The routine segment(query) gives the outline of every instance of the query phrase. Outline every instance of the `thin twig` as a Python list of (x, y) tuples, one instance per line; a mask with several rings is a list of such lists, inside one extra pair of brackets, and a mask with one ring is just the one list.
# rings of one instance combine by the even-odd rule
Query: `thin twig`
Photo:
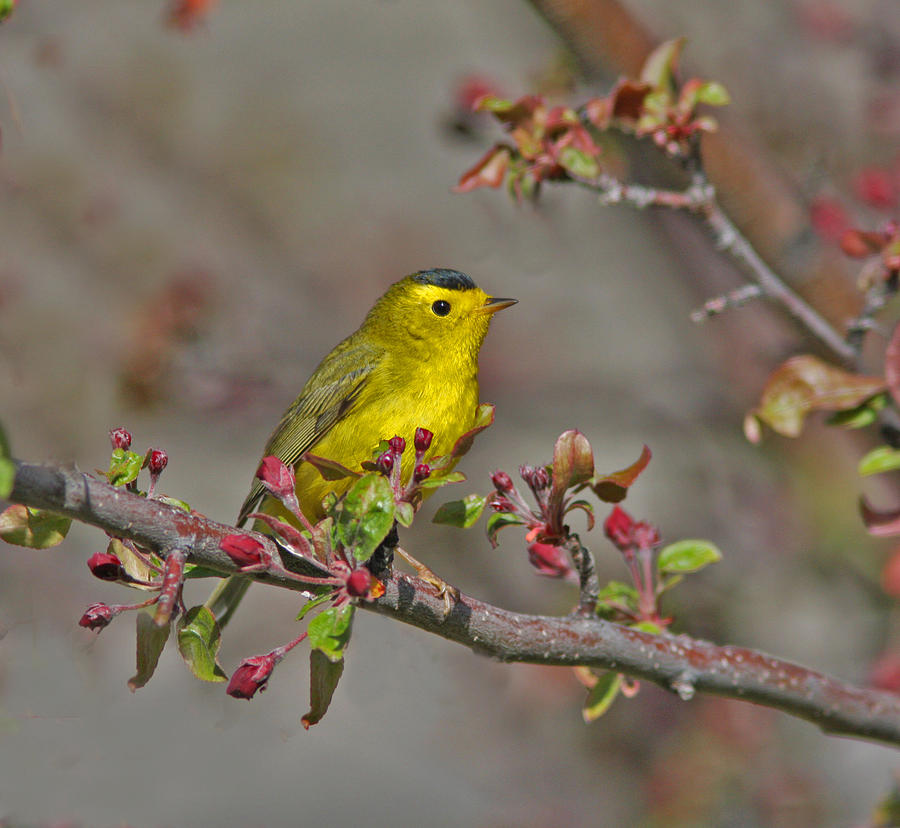
[[(717, 645), (685, 636), (653, 635), (585, 615), (551, 617), (518, 614), (461, 594), (448, 615), (439, 590), (417, 578), (396, 573), (385, 581), (385, 596), (359, 607), (380, 613), (504, 661), (574, 666), (582, 665), (615, 670), (655, 682), (687, 700), (697, 692), (706, 692), (769, 706), (816, 723), (828, 733), (869, 739), (900, 746), (900, 696), (852, 686), (811, 669), (749, 649)], [(219, 546), (223, 538), (240, 530), (112, 487), (72, 468), (18, 463), (11, 500), (33, 507), (49, 509), (130, 539), (165, 556), (166, 550), (190, 548), (189, 561), (226, 575), (235, 573), (235, 566)], [(280, 572), (253, 573), (253, 579), (298, 592), (304, 584)], [(248, 532), (273, 547), (271, 538)]]

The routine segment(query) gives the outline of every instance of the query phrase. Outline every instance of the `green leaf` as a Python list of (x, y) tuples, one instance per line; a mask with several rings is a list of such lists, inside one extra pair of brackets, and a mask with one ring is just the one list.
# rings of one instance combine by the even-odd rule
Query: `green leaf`
[(721, 553), (715, 545), (705, 540), (686, 539), (668, 545), (660, 551), (657, 561), (657, 569), (659, 573), (684, 573), (695, 572), (712, 563), (719, 561), (722, 557)]
[(155, 623), (153, 614), (146, 611), (140, 611), (136, 616), (137, 638), (136, 654), (137, 672), (128, 682), (128, 686), (133, 692), (137, 689), (145, 686), (154, 673), (160, 656), (168, 640), (171, 623), (159, 628)]
[(595, 523), (594, 508), (591, 503), (583, 499), (579, 499), (568, 504), (565, 510), (565, 515), (575, 510), (580, 510), (586, 513), (587, 519), (587, 530), (590, 531), (594, 528)]
[(307, 729), (321, 720), (327, 711), (344, 668), (343, 658), (333, 662), (319, 651), (314, 649), (310, 653), (310, 711), (300, 719), (303, 727)]
[(222, 578), (221, 571), (195, 564), (186, 563), (184, 571), (184, 579)]
[(398, 523), (404, 527), (408, 527), (412, 524), (415, 514), (415, 510), (412, 504), (406, 501), (402, 501), (395, 504), (395, 517)]
[(306, 452), (301, 459), (311, 464), (317, 469), (324, 480), (330, 481), (334, 481), (350, 477), (357, 478), (361, 477), (360, 473), (352, 470), (335, 461)]
[(492, 404), (482, 403), (478, 408), (471, 428), (457, 439), (451, 452), (447, 455), (433, 458), (429, 463), (433, 476), (435, 471), (453, 467), (458, 460), (470, 450), (477, 435), (492, 425), (494, 421), (495, 409)]
[(599, 718), (609, 709), (619, 692), (622, 680), (621, 673), (607, 672), (598, 677), (597, 683), (590, 690), (582, 710), (582, 714), (585, 722), (592, 722)]
[(178, 649), (187, 666), (198, 679), (211, 682), (221, 682), (227, 678), (216, 658), (220, 643), (221, 634), (219, 625), (209, 607), (201, 605), (192, 608), (178, 621), (177, 630)]
[(335, 525), (335, 534), (339, 542), (361, 562), (368, 560), (393, 526), (395, 507), (391, 484), (384, 476), (374, 473), (367, 473), (354, 483), (345, 496), (336, 506), (334, 511)]
[(470, 494), (461, 500), (453, 501), (444, 504), (438, 509), (433, 518), (433, 523), (455, 526), (461, 528), (469, 528), (480, 518), (488, 497), (475, 494)]
[(667, 92), (674, 86), (673, 75), (677, 68), (681, 52), (685, 44), (685, 37), (664, 41), (646, 58), (639, 79), (656, 89)]
[(636, 610), (638, 602), (638, 595), (636, 590), (633, 586), (617, 581), (610, 581), (598, 593), (595, 610), (596, 614), (602, 617), (614, 617), (621, 607), (630, 610)]
[(349, 603), (340, 608), (331, 608), (322, 612), (310, 621), (308, 627), (309, 642), (312, 649), (320, 651), (332, 662), (339, 662), (343, 657), (344, 651), (350, 639), (354, 607)]
[(721, 83), (714, 81), (706, 81), (696, 90), (696, 100), (700, 103), (715, 106), (719, 106), (728, 105), (731, 101), (730, 96), (726, 88)]
[(858, 473), (862, 476), (866, 476), (900, 469), (900, 450), (895, 449), (885, 445), (876, 448), (867, 453), (859, 462), (858, 467)]
[[(159, 577), (160, 573), (148, 567), (144, 560), (134, 553), (130, 547), (118, 538), (111, 538), (106, 551), (117, 557), (128, 575), (140, 581), (149, 581)], [(134, 588), (151, 591), (159, 587), (148, 587), (137, 584), (130, 584)]]
[(596, 495), (605, 502), (617, 503), (624, 499), (629, 488), (635, 481), (640, 474), (648, 465), (652, 455), (650, 449), (644, 444), (640, 457), (628, 467), (608, 475), (595, 475), (590, 483), (591, 487)]
[(647, 620), (643, 620), (632, 624), (628, 624), (629, 628), (644, 632), (651, 634), (658, 635), (664, 632), (663, 628), (651, 621)]
[(32, 508), (15, 503), (0, 514), (0, 538), (8, 543), (34, 549), (45, 549), (58, 545), (65, 538), (71, 524), (70, 518), (51, 512)]
[(508, 526), (520, 525), (524, 525), (524, 521), (518, 516), (512, 513), (506, 512), (495, 512), (487, 519), (486, 529), (486, 533), (492, 547), (496, 548), (498, 544), (496, 537), (500, 530)]
[(590, 480), (594, 472), (594, 464), (591, 444), (579, 430), (571, 429), (562, 433), (554, 445), (552, 468), (552, 482), (549, 498), (549, 512), (557, 514), (568, 489), (583, 484)]
[(13, 487), (15, 472), (15, 466), (11, 459), (11, 453), (9, 444), (4, 430), (0, 424), (0, 498), (7, 498), (10, 494)]
[(128, 450), (117, 448), (112, 453), (107, 478), (108, 482), (114, 486), (122, 486), (135, 481), (143, 466), (145, 457)]
[(593, 179), (600, 173), (600, 166), (596, 158), (572, 146), (569, 146), (562, 149), (558, 157), (559, 163), (566, 171), (579, 178)]
[(14, 482), (15, 474), (15, 465), (12, 460), (6, 457), (0, 456), (0, 499), (5, 499), (11, 494)]
[(329, 591), (307, 601), (301, 609), (297, 616), (296, 620), (300, 621), (311, 611), (332, 597), (333, 590), (329, 590)]
[(888, 393), (882, 393), (871, 398), (856, 408), (837, 412), (829, 416), (826, 421), (828, 425), (852, 429), (867, 427), (873, 424), (878, 420), (879, 412), (884, 409), (888, 401)]
[(445, 485), (465, 481), (467, 476), (463, 473), (458, 471), (452, 471), (446, 472), (438, 471), (419, 483), (420, 488), (425, 489), (434, 489), (439, 488)]
[(182, 500), (172, 497), (164, 495), (160, 495), (155, 497), (157, 501), (180, 509), (186, 512), (190, 513), (191, 509), (188, 503)]

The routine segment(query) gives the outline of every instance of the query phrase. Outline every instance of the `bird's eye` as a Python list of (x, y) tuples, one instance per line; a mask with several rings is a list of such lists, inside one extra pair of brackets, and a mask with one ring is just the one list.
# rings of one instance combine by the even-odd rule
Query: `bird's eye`
[(437, 300), (432, 305), (432, 311), (437, 315), (443, 317), (448, 315), (451, 309), (450, 303), (444, 300)]

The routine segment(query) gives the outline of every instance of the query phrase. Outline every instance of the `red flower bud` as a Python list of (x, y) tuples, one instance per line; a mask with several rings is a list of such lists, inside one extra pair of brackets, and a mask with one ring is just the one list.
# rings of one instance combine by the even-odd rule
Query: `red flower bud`
[(505, 471), (496, 471), (491, 476), (491, 481), (499, 493), (506, 493), (512, 491), (514, 487), (511, 477)]
[(78, 622), (80, 626), (93, 630), (99, 631), (106, 627), (110, 623), (117, 613), (109, 606), (100, 602), (90, 604)]
[(281, 460), (274, 456), (267, 456), (262, 461), (255, 475), (271, 493), (277, 497), (293, 495), (295, 482), (293, 472)]
[(635, 523), (628, 513), (618, 506), (614, 507), (604, 523), (604, 531), (607, 537), (620, 549), (633, 545), (633, 539), (632, 534)]
[(151, 475), (160, 475), (167, 465), (168, 459), (167, 453), (163, 450), (157, 449), (149, 449), (147, 456), (147, 465)]
[(660, 540), (658, 531), (655, 527), (642, 521), (635, 524), (632, 534), (633, 540), (638, 549), (645, 550), (651, 549), (658, 544)]
[(422, 463), (417, 465), (415, 468), (413, 477), (415, 482), (422, 482), (430, 476), (431, 472), (430, 465)]
[(430, 448), (433, 438), (433, 431), (420, 427), (415, 431), (414, 446), (417, 453), (424, 453)]
[(375, 462), (380, 472), (386, 475), (390, 474), (394, 465), (394, 455), (390, 452), (384, 452), (377, 458)]
[(397, 435), (396, 435), (389, 440), (390, 448), (393, 454), (400, 455), (405, 451), (406, 443), (405, 439)]
[(248, 535), (238, 534), (231, 534), (223, 538), (219, 546), (231, 559), (234, 563), (241, 567), (257, 565), (262, 562), (262, 552), (264, 548), (263, 544)]
[(230, 679), (226, 692), (235, 698), (250, 699), (258, 691), (264, 691), (267, 683), (279, 659), (275, 654), (269, 653), (264, 655), (254, 656), (243, 660)]
[(565, 577), (573, 571), (569, 563), (567, 554), (561, 547), (539, 542), (535, 542), (528, 545), (529, 562), (537, 569), (539, 575), (558, 578)]
[(120, 561), (116, 555), (108, 552), (97, 552), (88, 559), (87, 564), (94, 576), (103, 580), (116, 581), (125, 574)]
[(353, 597), (365, 597), (369, 592), (372, 580), (372, 576), (368, 570), (364, 568), (357, 568), (351, 572), (346, 582), (347, 593)]
[(132, 434), (122, 427), (121, 427), (110, 430), (109, 434), (113, 450), (114, 449), (121, 449), (127, 451), (130, 447), (132, 443)]

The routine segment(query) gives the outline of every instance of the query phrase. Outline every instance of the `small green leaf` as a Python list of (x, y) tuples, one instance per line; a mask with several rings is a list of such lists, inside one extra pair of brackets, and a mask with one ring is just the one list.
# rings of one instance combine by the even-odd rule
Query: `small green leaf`
[(335, 523), (334, 527), (337, 540), (361, 562), (368, 560), (393, 526), (395, 507), (391, 484), (384, 476), (374, 473), (367, 473), (354, 483), (342, 500), (337, 503), (334, 512)]
[(332, 596), (334, 590), (329, 590), (329, 591), (307, 601), (301, 609), (297, 616), (296, 620), (300, 621), (311, 611), (322, 604)]
[(594, 528), (595, 523), (594, 508), (591, 503), (582, 499), (581, 499), (570, 502), (566, 507), (565, 514), (568, 514), (576, 509), (585, 512), (587, 519), (587, 530), (590, 531)]
[(867, 453), (859, 462), (858, 467), (858, 473), (862, 476), (866, 476), (900, 469), (900, 450), (895, 449), (885, 445), (876, 448)]
[(328, 658), (318, 650), (314, 649), (310, 653), (310, 711), (300, 719), (303, 727), (307, 729), (321, 720), (327, 711), (344, 668), (343, 658), (335, 661)]
[(5, 499), (11, 494), (14, 482), (15, 474), (15, 466), (12, 460), (6, 457), (0, 456), (0, 499)]
[(696, 93), (696, 100), (700, 103), (715, 106), (719, 106), (728, 105), (731, 101), (730, 96), (726, 88), (721, 83), (713, 81), (706, 81), (700, 85)]
[(596, 178), (600, 171), (600, 166), (596, 158), (572, 146), (562, 148), (558, 158), (560, 164), (566, 171), (579, 178), (590, 179)]
[(349, 603), (340, 608), (331, 608), (322, 612), (309, 622), (308, 629), (309, 642), (312, 649), (320, 651), (332, 662), (339, 662), (343, 657), (344, 651), (350, 639), (354, 607)]
[(856, 408), (843, 411), (836, 412), (829, 416), (826, 421), (828, 425), (852, 429), (868, 427), (878, 420), (879, 412), (884, 409), (888, 401), (888, 393), (881, 393), (871, 398)]
[(487, 519), (486, 530), (487, 536), (492, 546), (496, 548), (498, 544), (496, 537), (500, 530), (508, 526), (520, 525), (524, 525), (524, 521), (515, 514), (507, 512), (495, 512)]
[(155, 497), (157, 501), (180, 509), (186, 512), (190, 513), (191, 509), (188, 503), (182, 500), (172, 497), (164, 495), (160, 495)]
[(663, 91), (669, 91), (673, 85), (673, 77), (678, 65), (681, 52), (686, 42), (684, 37), (665, 41), (658, 45), (645, 61), (640, 74), (640, 79), (654, 88)]
[(9, 442), (4, 429), (0, 423), (0, 457), (11, 458), (11, 451)]
[(133, 482), (138, 476), (143, 466), (144, 456), (117, 447), (112, 453), (107, 478), (108, 482), (114, 486), (121, 486)]
[(128, 682), (128, 686), (133, 692), (137, 689), (145, 686), (154, 673), (160, 656), (168, 640), (171, 623), (159, 628), (156, 624), (152, 613), (145, 611), (140, 611), (136, 616), (137, 638), (136, 656), (137, 666), (137, 672)]
[(464, 473), (457, 471), (444, 472), (438, 471), (419, 483), (419, 486), (423, 489), (434, 489), (439, 488), (445, 485), (465, 481), (467, 476)]
[(433, 518), (433, 523), (455, 526), (461, 528), (469, 528), (480, 518), (488, 497), (475, 494), (470, 494), (461, 500), (453, 501), (444, 504), (438, 509)]
[(568, 489), (582, 484), (590, 480), (594, 472), (594, 465), (592, 449), (588, 439), (577, 429), (570, 429), (561, 434), (554, 446), (552, 469), (552, 482), (551, 499), (561, 499), (563, 493)]
[(642, 620), (627, 626), (632, 629), (651, 634), (658, 635), (664, 632), (663, 628), (651, 621), (647, 620)]
[(613, 672), (607, 672), (598, 677), (597, 683), (590, 690), (582, 710), (584, 722), (591, 722), (597, 720), (609, 709), (619, 692), (622, 680), (621, 674)]
[(636, 610), (638, 602), (638, 594), (634, 587), (618, 581), (610, 581), (598, 593), (595, 611), (597, 615), (605, 618), (614, 617), (621, 609)]
[(221, 578), (223, 574), (219, 571), (199, 565), (187, 563), (184, 570), (184, 579), (191, 579)]
[(65, 538), (71, 524), (70, 518), (51, 512), (32, 508), (15, 503), (0, 514), (0, 538), (8, 543), (35, 549), (45, 549), (58, 545)]
[(404, 527), (408, 527), (412, 524), (415, 514), (415, 510), (412, 504), (406, 501), (402, 501), (395, 504), (395, 517), (398, 523)]
[(628, 467), (607, 475), (595, 475), (590, 482), (591, 487), (596, 495), (605, 502), (617, 503), (624, 499), (629, 488), (635, 481), (642, 471), (647, 467), (652, 455), (650, 449), (644, 444), (640, 457)]
[(202, 605), (191, 608), (177, 623), (177, 638), (179, 652), (192, 673), (199, 679), (211, 682), (221, 682), (227, 678), (216, 658), (220, 643), (221, 631), (214, 615), (208, 607)]
[(668, 545), (660, 551), (657, 561), (657, 569), (659, 573), (684, 573), (695, 572), (712, 563), (719, 561), (722, 557), (721, 553), (715, 545), (705, 540), (686, 539)]

